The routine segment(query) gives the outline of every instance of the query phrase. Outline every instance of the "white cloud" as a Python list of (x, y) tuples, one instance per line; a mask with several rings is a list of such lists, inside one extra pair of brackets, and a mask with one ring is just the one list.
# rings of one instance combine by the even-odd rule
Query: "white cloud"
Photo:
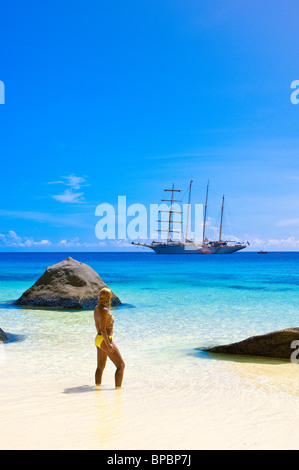
[(7, 234), (0, 234), (0, 246), (11, 247), (22, 247), (43, 246), (52, 246), (52, 244), (49, 240), (45, 239), (38, 241), (34, 240), (33, 238), (23, 237), (18, 236), (14, 231), (10, 230)]
[(87, 186), (85, 178), (81, 177), (78, 177), (74, 175), (72, 175), (63, 178), (67, 181), (66, 182), (65, 184), (76, 190), (80, 189), (81, 186)]
[(21, 242), (21, 238), (17, 236), (16, 232), (15, 232), (11, 230), (8, 233), (8, 238), (16, 242)]
[(299, 248), (299, 240), (296, 240), (295, 237), (292, 236), (287, 239), (272, 239), (268, 240), (268, 245), (269, 247), (273, 246), (273, 247), (292, 248)]
[(76, 237), (72, 239), (62, 239), (58, 242), (57, 246), (59, 247), (74, 248), (78, 247), (87, 248), (91, 248), (103, 246), (106, 246), (106, 244), (101, 242), (80, 242), (79, 238), (77, 237)]
[(211, 230), (218, 231), (219, 231), (219, 227), (216, 227), (215, 224), (215, 219), (211, 217), (208, 216), (206, 222), (206, 227)]
[(62, 177), (62, 180), (48, 182), (48, 184), (62, 184), (70, 188), (65, 190), (62, 194), (56, 195), (52, 195), (51, 197), (56, 200), (62, 203), (68, 203), (75, 204), (82, 203), (85, 201), (83, 192), (74, 192), (79, 190), (83, 186), (88, 186), (85, 178), (73, 174), (68, 176)]
[(131, 241), (128, 239), (124, 239), (126, 240), (113, 240), (109, 242), (110, 247), (111, 246), (120, 247), (132, 247)]
[(88, 186), (88, 185), (85, 178), (84, 178), (73, 174), (68, 176), (62, 177), (62, 180), (48, 182), (48, 184), (64, 184), (71, 187), (73, 189), (80, 189), (80, 187), (84, 186)]
[(267, 242), (264, 240), (257, 238), (253, 238), (255, 239), (250, 239), (250, 246), (253, 247), (257, 247), (259, 248), (265, 246)]
[(18, 247), (22, 248), (31, 247), (52, 247), (63, 248), (61, 247), (70, 248), (94, 248), (107, 246), (107, 242), (80, 242), (79, 238), (77, 237), (70, 239), (63, 238), (59, 241), (54, 243), (47, 239), (37, 240), (33, 239), (33, 237), (21, 237), (17, 235), (14, 231), (10, 230), (7, 234), (0, 233), (0, 247), (12, 247), (16, 248)]
[(83, 192), (79, 193), (75, 193), (70, 190), (64, 190), (66, 191), (62, 194), (58, 195), (52, 195), (52, 198), (60, 202), (65, 203), (80, 203), (84, 202), (84, 196), (83, 198), (84, 193)]
[(68, 239), (64, 238), (59, 241), (57, 245), (59, 247), (74, 248), (78, 247), (87, 248), (91, 248), (104, 247), (109, 248), (109, 247), (113, 248), (132, 247), (130, 240), (126, 239), (127, 240), (105, 240), (94, 242), (81, 242), (78, 237), (76, 237), (72, 239)]
[(275, 250), (291, 250), (289, 251), (296, 250), (296, 252), (299, 248), (299, 240), (292, 236), (291, 237), (283, 239), (271, 239), (265, 240), (257, 238), (251, 239), (250, 240), (250, 246), (251, 248)]

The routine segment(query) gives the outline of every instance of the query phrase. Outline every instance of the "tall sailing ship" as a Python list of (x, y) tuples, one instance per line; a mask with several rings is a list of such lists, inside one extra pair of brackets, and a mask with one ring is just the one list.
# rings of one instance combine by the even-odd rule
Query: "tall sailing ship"
[[(230, 254), (240, 250), (245, 249), (249, 242), (238, 242), (231, 240), (222, 240), (223, 219), (224, 207), (224, 194), (222, 200), (220, 221), (219, 234), (218, 240), (209, 240), (206, 236), (208, 197), (209, 191), (209, 181), (207, 185), (204, 213), (202, 241), (200, 242), (193, 241), (188, 239), (189, 220), (189, 216), (191, 197), (191, 189), (193, 181), (191, 179), (189, 187), (188, 210), (187, 214), (186, 233), (184, 237), (183, 231), (174, 229), (175, 224), (182, 224), (181, 220), (174, 220), (174, 214), (182, 214), (182, 211), (174, 210), (173, 205), (184, 202), (175, 198), (175, 193), (181, 193), (181, 190), (175, 188), (173, 183), (172, 189), (164, 189), (164, 192), (171, 193), (171, 199), (161, 199), (162, 202), (169, 202), (170, 206), (169, 210), (162, 210), (158, 213), (168, 213), (168, 220), (159, 220), (156, 222), (163, 224), (167, 223), (168, 227), (167, 229), (158, 228), (157, 232), (167, 232), (167, 241), (153, 241), (149, 244), (132, 242), (133, 245), (141, 246), (150, 248), (158, 254)], [(180, 240), (174, 240), (173, 236), (174, 232), (182, 235)]]

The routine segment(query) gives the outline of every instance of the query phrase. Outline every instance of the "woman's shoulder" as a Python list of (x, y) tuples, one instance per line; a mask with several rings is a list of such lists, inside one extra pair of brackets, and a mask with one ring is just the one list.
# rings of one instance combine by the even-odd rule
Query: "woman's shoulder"
[(101, 306), (101, 307), (97, 305), (95, 308), (95, 313), (104, 314), (104, 315), (109, 313), (109, 309), (107, 307), (103, 306)]

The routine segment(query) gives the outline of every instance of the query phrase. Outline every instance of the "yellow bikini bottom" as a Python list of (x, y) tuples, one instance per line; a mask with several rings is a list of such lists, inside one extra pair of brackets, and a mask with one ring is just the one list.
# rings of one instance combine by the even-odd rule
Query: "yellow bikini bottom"
[[(95, 338), (95, 345), (99, 348), (100, 348), (102, 343), (104, 340), (103, 336), (101, 335), (97, 335)], [(111, 334), (110, 336), (107, 337), (112, 341), (113, 337)]]

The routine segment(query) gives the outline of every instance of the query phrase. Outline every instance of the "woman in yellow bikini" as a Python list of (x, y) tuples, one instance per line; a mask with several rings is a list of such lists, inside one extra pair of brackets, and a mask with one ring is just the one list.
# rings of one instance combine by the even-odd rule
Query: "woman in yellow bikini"
[(95, 375), (95, 381), (96, 385), (101, 385), (102, 377), (108, 356), (115, 365), (116, 366), (115, 381), (115, 387), (120, 388), (121, 386), (124, 372), (125, 364), (119, 351), (113, 341), (113, 329), (114, 317), (110, 314), (111, 302), (111, 297), (112, 293), (110, 289), (106, 287), (101, 289), (97, 305), (94, 311), (94, 317), (96, 328), (98, 333), (95, 339), (95, 343), (97, 347), (97, 367)]

